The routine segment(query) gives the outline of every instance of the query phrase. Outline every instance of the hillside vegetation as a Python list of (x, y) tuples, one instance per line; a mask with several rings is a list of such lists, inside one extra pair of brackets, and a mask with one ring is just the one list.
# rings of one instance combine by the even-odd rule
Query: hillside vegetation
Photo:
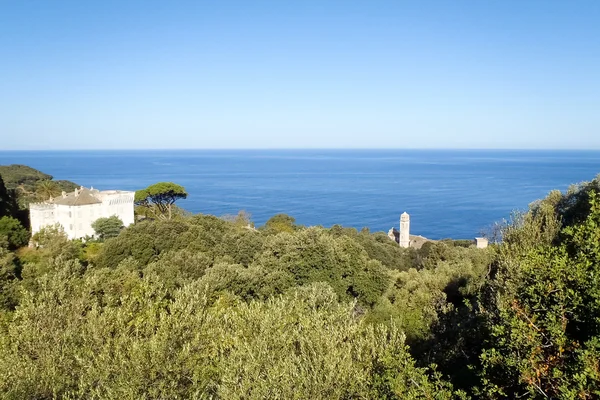
[(39, 186), (39, 182), (53, 181), (58, 189), (70, 192), (79, 186), (72, 182), (65, 180), (53, 180), (53, 176), (44, 173), (40, 171), (25, 165), (14, 164), (12, 165), (0, 165), (0, 175), (2, 178), (7, 189), (18, 190), (23, 194), (30, 193), (35, 193)]
[(199, 214), (169, 213), (169, 218), (147, 218), (123, 230), (86, 242), (68, 240), (58, 226), (36, 234), (37, 249), (12, 247), (6, 237), (0, 240), (0, 397), (10, 399), (185, 399), (368, 399), (535, 398), (593, 399), (600, 394), (600, 179), (572, 187), (567, 193), (553, 192), (499, 227), (502, 241), (484, 250), (453, 241), (429, 242), (420, 249), (403, 249), (383, 234), (335, 226), (331, 228), (299, 226), (290, 215), (277, 215), (256, 229), (245, 213), (224, 218)]
[(59, 196), (63, 191), (67, 192), (71, 192), (79, 186), (72, 182), (64, 180), (53, 180), (53, 176), (44, 173), (40, 171), (25, 165), (14, 164), (12, 165), (0, 165), (0, 218), (5, 217), (15, 218), (25, 227), (29, 227), (29, 214), (28, 209), (29, 203), (48, 200), (49, 198)]

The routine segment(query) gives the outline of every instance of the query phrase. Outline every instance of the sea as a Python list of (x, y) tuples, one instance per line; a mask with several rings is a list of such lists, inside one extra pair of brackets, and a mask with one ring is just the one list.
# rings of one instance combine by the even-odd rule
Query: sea
[(298, 224), (330, 227), (335, 224), (360, 229), (367, 226), (372, 232), (398, 228), (400, 214), (407, 211), (411, 219), (411, 234), (418, 234), (433, 239), (470, 239), (485, 232), (495, 223), (507, 219), (516, 211), (526, 210), (531, 202), (544, 197), (553, 189), (564, 191), (572, 184), (593, 179), (600, 171), (600, 151), (460, 150), (394, 150), (169, 150), (51, 151), (0, 151), (0, 165), (25, 164), (61, 179), (69, 180), (81, 185), (101, 189), (138, 190), (160, 181), (172, 181), (185, 187), (190, 196), (177, 204), (188, 211), (219, 216), (237, 214), (240, 209), (250, 213), (252, 221), (259, 227), (275, 214), (284, 213), (294, 217)]

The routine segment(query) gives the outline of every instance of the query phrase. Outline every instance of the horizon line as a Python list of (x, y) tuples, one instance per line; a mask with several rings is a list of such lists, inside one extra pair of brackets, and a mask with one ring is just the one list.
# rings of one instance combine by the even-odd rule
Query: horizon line
[(278, 148), (274, 147), (254, 148), (223, 148), (219, 147), (211, 148), (203, 148), (200, 147), (196, 148), (70, 148), (38, 149), (28, 149), (24, 148), (14, 149), (0, 149), (0, 152), (49, 152), (53, 151), (62, 152), (71, 152), (84, 151), (88, 152), (119, 151), (391, 151), (395, 150), (414, 151), (566, 151), (595, 152), (600, 151), (600, 148), (482, 148), (458, 148), (408, 147), (404, 148), (400, 147), (378, 148), (380, 147), (341, 147), (337, 148), (333, 147), (284, 147)]

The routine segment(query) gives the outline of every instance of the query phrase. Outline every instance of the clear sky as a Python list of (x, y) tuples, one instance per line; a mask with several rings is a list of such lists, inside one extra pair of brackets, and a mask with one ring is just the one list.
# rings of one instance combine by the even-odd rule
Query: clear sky
[(381, 1), (275, 0), (212, 1), (0, 0), (0, 149), (223, 148), (600, 148), (600, 1), (510, 0)]

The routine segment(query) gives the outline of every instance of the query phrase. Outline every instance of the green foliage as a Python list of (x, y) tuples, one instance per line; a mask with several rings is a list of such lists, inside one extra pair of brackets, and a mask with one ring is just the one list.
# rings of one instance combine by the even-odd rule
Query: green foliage
[(215, 250), (218, 255), (231, 257), (234, 263), (240, 264), (248, 267), (253, 261), (255, 256), (259, 254), (263, 247), (265, 239), (265, 236), (258, 233), (252, 230), (244, 229), (238, 229), (240, 230), (230, 231), (224, 234), (221, 239)]
[(135, 193), (135, 204), (153, 213), (155, 218), (171, 219), (173, 215), (172, 208), (173, 204), (178, 200), (187, 198), (188, 193), (186, 192), (185, 188), (177, 184), (170, 182), (160, 182), (155, 184), (151, 185), (144, 189), (140, 190)]
[(383, 232), (377, 232), (372, 234), (367, 230), (363, 229), (360, 233), (354, 228), (344, 228), (338, 225), (334, 225), (329, 231), (333, 236), (348, 236), (360, 244), (365, 250), (370, 258), (380, 261), (387, 268), (405, 271), (411, 268), (417, 268), (418, 251), (412, 248), (401, 248), (396, 242), (392, 240)]
[[(451, 258), (439, 259), (433, 267), (419, 270), (411, 269), (405, 272), (396, 272), (394, 283), (379, 300), (373, 310), (368, 316), (369, 320), (382, 323), (388, 321), (392, 321), (404, 330), (410, 341), (423, 340), (430, 338), (432, 326), (438, 323), (444, 315), (463, 305), (464, 299), (474, 295), (483, 284), (487, 273), (487, 268), (493, 257), (493, 251), (468, 248), (451, 248), (455, 252)], [(431, 259), (427, 258), (427, 264), (432, 263)]]
[(134, 398), (331, 398), (448, 399), (452, 397), (451, 388), (435, 377), (429, 378), (426, 370), (415, 367), (398, 330), (364, 324), (352, 316), (352, 305), (338, 304), (335, 294), (325, 285), (311, 286), (265, 302), (243, 303), (225, 295), (210, 303), (203, 288), (198, 285), (187, 285), (171, 297), (156, 278), (128, 278), (128, 296), (120, 297), (106, 283), (113, 280), (122, 289), (120, 277), (100, 271), (80, 276), (66, 269), (40, 279), (38, 293), (27, 293), (0, 343), (0, 392), (4, 398), (94, 398), (111, 399)]
[[(215, 217), (199, 215), (189, 219), (174, 221), (149, 221), (137, 224), (125, 230), (117, 237), (106, 241), (93, 262), (98, 267), (116, 268), (122, 261), (130, 257), (143, 268), (157, 262), (163, 266), (154, 265), (152, 269), (177, 286), (187, 279), (198, 279), (206, 272), (206, 279), (219, 290), (228, 290), (246, 299), (259, 298), (263, 299), (275, 294), (279, 294), (293, 286), (301, 286), (316, 282), (329, 282), (342, 298), (358, 298), (362, 305), (372, 305), (389, 285), (389, 275), (379, 262), (370, 259), (361, 246), (348, 237), (334, 238), (321, 228), (312, 228), (290, 234), (286, 233), (270, 236)], [(189, 274), (183, 272), (180, 276), (183, 281), (173, 278), (176, 273), (185, 266), (179, 261), (173, 266), (169, 257), (179, 253), (189, 258), (194, 254), (202, 254), (202, 267)]]
[(50, 199), (58, 196), (61, 194), (61, 190), (59, 186), (56, 182), (49, 180), (44, 180), (42, 181), (38, 181), (35, 186), (35, 194), (40, 201), (46, 201)]
[(0, 185), (0, 249), (0, 398), (37, 398), (359, 398), (406, 399), (493, 398), (600, 398), (600, 185), (597, 178), (562, 193), (555, 191), (497, 228), (499, 242), (486, 249), (476, 249), (471, 242), (446, 240), (425, 243), (420, 249), (402, 249), (384, 233), (340, 227), (301, 227), (289, 216), (280, 213), (255, 230), (247, 213), (221, 218), (208, 215), (184, 215), (173, 203), (185, 190), (179, 186), (171, 198), (156, 198), (166, 206), (161, 210), (151, 199), (151, 193), (166, 193), (170, 183), (153, 185), (137, 194), (137, 203), (148, 218), (124, 230), (116, 218), (96, 221), (95, 228), (102, 240), (70, 241), (59, 226), (45, 228), (32, 237), (35, 248), (18, 247), (8, 233), (24, 230), (14, 219), (14, 193)]
[(20, 208), (19, 203), (19, 197), (17, 191), (14, 189), (10, 189), (6, 187), (2, 177), (0, 174), (0, 218), (5, 217), (11, 217), (15, 218), (19, 220), (23, 226), (29, 226), (29, 216), (28, 211)]
[[(47, 200), (49, 197), (57, 195), (64, 191), (69, 192), (80, 186), (72, 182), (64, 180), (54, 181), (52, 176), (27, 166), (14, 164), (16, 165), (0, 166), (0, 173), (7, 189), (12, 192), (11, 196), (19, 205), (21, 209), (26, 209), (30, 202)], [(12, 216), (18, 217), (13, 212)], [(18, 218), (23, 221), (23, 218)]]
[(451, 240), (451, 244), (456, 247), (462, 247), (467, 248), (471, 247), (475, 244), (472, 240), (468, 240), (463, 239), (459, 240)]
[(186, 232), (189, 228), (187, 223), (176, 221), (145, 221), (125, 229), (119, 236), (107, 240), (97, 256), (96, 264), (101, 267), (115, 268), (121, 261), (131, 256), (142, 265), (146, 265), (152, 261), (156, 260), (161, 251), (167, 251), (176, 248), (182, 234)]
[(24, 165), (12, 164), (14, 165), (0, 166), (0, 174), (2, 176), (6, 186), (13, 189), (21, 185), (23, 185), (29, 189), (33, 189), (38, 181), (44, 181), (53, 180), (52, 176), (30, 167)]
[(0, 219), (0, 236), (5, 236), (8, 242), (9, 249), (13, 250), (23, 246), (27, 245), (29, 238), (29, 233), (21, 224), (16, 218), (5, 216)]
[(242, 228), (254, 228), (254, 224), (251, 220), (251, 214), (243, 210), (240, 210), (237, 215), (230, 215), (228, 214), (221, 217), (224, 220), (232, 223)]
[(416, 268), (419, 269), (423, 268), (428, 269), (433, 269), (441, 263), (447, 262), (452, 263), (458, 260), (462, 261), (466, 261), (481, 268), (487, 267), (490, 262), (490, 251), (483, 251), (472, 246), (466, 247), (461, 245), (457, 245), (452, 242), (426, 242), (417, 252)]
[(388, 286), (389, 277), (386, 271), (379, 262), (369, 259), (367, 254), (361, 246), (347, 237), (334, 238), (323, 229), (314, 227), (300, 231), (294, 235), (284, 232), (270, 238), (266, 241), (262, 252), (256, 259), (255, 264), (267, 269), (284, 271), (290, 273), (294, 278), (296, 285), (303, 285), (313, 282), (328, 282), (341, 298), (358, 298), (361, 303), (367, 305), (372, 305)]
[(13, 310), (18, 301), (18, 291), (17, 280), (20, 276), (20, 269), (14, 254), (8, 250), (9, 244), (5, 237), (0, 236), (0, 318), (4, 312)]
[(268, 220), (262, 228), (266, 233), (275, 234), (283, 232), (293, 233), (298, 227), (295, 223), (295, 218), (292, 217), (286, 214), (277, 214)]
[[(30, 225), (28, 207), (29, 203), (48, 199), (47, 195), (59, 193), (64, 190), (71, 191), (78, 186), (70, 181), (53, 181), (51, 175), (45, 174), (39, 171), (24, 165), (10, 165), (8, 166), (0, 166), (0, 217), (7, 216), (17, 219), (22, 225), (27, 227)], [(47, 186), (48, 190), (44, 192), (39, 186)], [(39, 193), (35, 191), (39, 189)]]
[(102, 240), (117, 237), (122, 229), (124, 228), (123, 221), (115, 215), (107, 218), (100, 218), (93, 222), (91, 226), (94, 230), (97, 236)]
[[(590, 201), (593, 194), (599, 195), (600, 191), (600, 173), (596, 178), (589, 182), (583, 182), (576, 185), (572, 185), (568, 190), (566, 194), (557, 199), (555, 206), (555, 210), (560, 217), (564, 226), (572, 226), (584, 222), (591, 211), (590, 205)], [(558, 197), (558, 193), (554, 196)]]
[(600, 394), (600, 374), (599, 370), (600, 346), (600, 204), (594, 192), (589, 192), (589, 214), (582, 223), (567, 227), (562, 231), (563, 241), (557, 247), (545, 241), (520, 251), (508, 262), (499, 263), (496, 279), (490, 282), (487, 289), (484, 315), (489, 319), (491, 326), (491, 337), (482, 356), (484, 393), (491, 397), (513, 396), (525, 394), (533, 398), (597, 398)]
[(12, 214), (11, 205), (11, 197), (6, 187), (1, 175), (0, 176), (0, 218), (5, 216), (9, 216)]
[(23, 265), (22, 274), (23, 281), (25, 285), (31, 284), (39, 277), (47, 273), (55, 270), (65, 261), (79, 261), (82, 257), (82, 245), (80, 241), (70, 241), (61, 226), (57, 225), (45, 227), (32, 236), (32, 240), (36, 247), (23, 249), (19, 253), (19, 257), (20, 261)]
[(87, 263), (95, 264), (98, 256), (102, 248), (103, 244), (95, 241), (86, 241), (84, 248), (83, 246), (82, 260)]
[(211, 256), (201, 252), (191, 251), (187, 249), (173, 251), (173, 250), (164, 252), (153, 262), (147, 265), (143, 270), (144, 274), (154, 274), (160, 277), (165, 287), (172, 289), (180, 287), (187, 283), (198, 280), (204, 275), (206, 270), (211, 266), (213, 261)]

